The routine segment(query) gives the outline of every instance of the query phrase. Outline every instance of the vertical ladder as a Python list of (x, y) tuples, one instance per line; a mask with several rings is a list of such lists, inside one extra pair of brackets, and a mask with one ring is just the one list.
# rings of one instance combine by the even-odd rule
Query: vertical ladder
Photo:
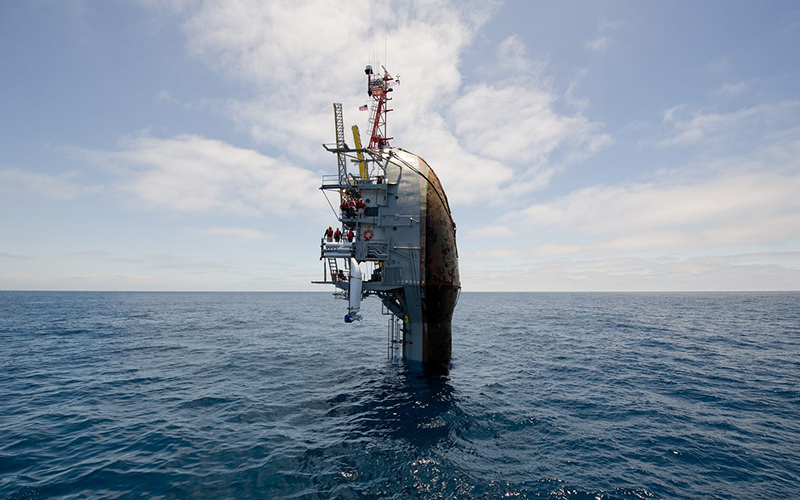
[(336, 259), (337, 258), (333, 258), (329, 257), (328, 260), (328, 265), (330, 273), (331, 281), (336, 281), (336, 277), (338, 274), (338, 265)]
[(374, 122), (377, 117), (377, 111), (378, 105), (376, 100), (373, 100), (371, 104), (370, 115), (370, 117), (368, 123), (368, 128), (370, 132), (370, 134), (373, 129), (373, 126)]
[(387, 356), (390, 361), (396, 360), (400, 358), (400, 347), (403, 342), (402, 339), (402, 329), (398, 318), (392, 314), (389, 318), (387, 328)]
[[(346, 147), (345, 141), (342, 106), (342, 103), (333, 103), (335, 119), (336, 135), (336, 146), (340, 151)], [(341, 188), (347, 187), (347, 180), (346, 157), (342, 151), (337, 152), (338, 168), (339, 184)]]

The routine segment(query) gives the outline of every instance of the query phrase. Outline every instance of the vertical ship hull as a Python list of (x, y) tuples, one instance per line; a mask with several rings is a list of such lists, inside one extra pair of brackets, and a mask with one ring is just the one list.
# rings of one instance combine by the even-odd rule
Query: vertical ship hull
[(455, 232), (455, 225), (451, 217), (446, 196), (439, 180), (434, 171), (428, 165), (426, 197), (424, 235), (421, 255), (423, 256), (424, 282), (421, 286), (423, 294), (422, 306), (423, 328), (423, 344), (422, 361), (432, 364), (444, 364), (450, 362), (452, 351), (452, 318), (460, 290), (460, 283)]
[[(321, 259), (326, 259), (324, 284), (333, 284), (340, 290), (334, 295), (349, 300), (344, 322), (350, 323), (361, 319), (360, 308), (361, 300), (369, 296), (378, 296), (384, 304), (383, 313), (390, 316), (387, 333), (391, 357), (397, 354), (401, 345), (404, 359), (423, 362), (429, 367), (443, 366), (450, 362), (452, 354), (452, 317), (460, 292), (456, 230), (446, 195), (437, 175), (423, 159), (407, 151), (390, 147), (386, 127), (386, 119), (393, 84), (399, 84), (399, 77), (394, 78), (383, 68), (383, 76), (374, 75), (371, 65), (366, 65), (367, 93), (373, 101), (369, 147), (362, 148), (357, 126), (352, 127), (356, 148), (346, 146), (341, 103), (334, 103), (336, 146), (323, 145), (327, 150), (337, 154), (337, 176), (323, 176), (322, 190), (333, 190), (339, 195), (341, 228), (328, 228), (321, 243)], [(358, 175), (348, 172), (348, 163), (358, 164)]]
[(404, 265), (403, 275), (422, 278), (408, 280), (404, 285), (402, 305), (407, 320), (404, 325), (403, 354), (406, 359), (419, 361), (433, 365), (448, 364), (452, 355), (452, 318), (460, 290), (455, 224), (451, 216), (448, 200), (439, 180), (432, 168), (420, 157), (401, 149), (393, 149), (387, 167), (387, 177), (390, 184), (396, 184), (396, 200), (389, 198), (387, 206), (382, 208), (385, 220), (389, 217), (401, 218), (407, 213), (417, 223), (401, 233), (401, 228), (384, 226), (385, 234), (390, 234), (395, 242), (403, 241), (403, 245), (394, 244), (392, 249), (398, 252), (406, 248), (418, 248), (414, 259)]

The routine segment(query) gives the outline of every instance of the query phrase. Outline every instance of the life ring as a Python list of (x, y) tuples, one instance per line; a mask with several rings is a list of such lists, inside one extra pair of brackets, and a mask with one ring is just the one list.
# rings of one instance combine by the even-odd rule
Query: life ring
[(368, 229), (363, 232), (363, 236), (365, 241), (369, 241), (373, 238), (374, 234), (372, 230), (370, 229)]

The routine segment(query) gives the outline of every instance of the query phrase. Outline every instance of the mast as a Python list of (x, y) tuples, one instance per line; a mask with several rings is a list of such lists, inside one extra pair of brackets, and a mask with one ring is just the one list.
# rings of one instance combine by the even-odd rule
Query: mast
[[(324, 279), (315, 283), (335, 286), (334, 296), (348, 301), (346, 324), (361, 320), (361, 300), (370, 296), (378, 297), (383, 304), (382, 313), (389, 316), (387, 330), (387, 350), (391, 358), (399, 357), (441, 367), (450, 361), (452, 350), (452, 317), (460, 289), (455, 229), (446, 196), (437, 175), (424, 159), (401, 148), (391, 148), (387, 127), (391, 86), (399, 83), (399, 76), (392, 77), (382, 65), (382, 75), (374, 75), (371, 66), (366, 66), (367, 92), (372, 101), (367, 146), (362, 148), (358, 126), (351, 127), (355, 148), (347, 147), (341, 104), (334, 104), (336, 143), (322, 145), (326, 150), (337, 155), (337, 175), (323, 175), (322, 190), (340, 194), (339, 210), (330, 205), (342, 227), (335, 232), (330, 228), (320, 240), (320, 258), (323, 262)], [(354, 166), (348, 167), (351, 162), (358, 165), (358, 176)], [(369, 109), (366, 103), (359, 110)]]
[(345, 141), (342, 107), (342, 103), (333, 103), (336, 137), (336, 147), (339, 152), (337, 152), (338, 174), (340, 187), (345, 187), (347, 182), (347, 177), (346, 158), (343, 152), (346, 146)]
[(388, 102), (392, 99), (387, 95), (394, 90), (390, 85), (394, 81), (399, 84), (399, 76), (395, 80), (388, 72), (384, 66), (380, 66), (383, 70), (383, 76), (374, 76), (373, 70), (371, 65), (365, 66), (365, 72), (367, 76), (368, 89), (367, 93), (373, 100), (372, 111), (370, 119), (371, 136), (368, 148), (382, 150), (390, 146), (389, 141), (394, 138), (388, 136), (387, 129), (387, 113), (393, 110), (388, 108)]

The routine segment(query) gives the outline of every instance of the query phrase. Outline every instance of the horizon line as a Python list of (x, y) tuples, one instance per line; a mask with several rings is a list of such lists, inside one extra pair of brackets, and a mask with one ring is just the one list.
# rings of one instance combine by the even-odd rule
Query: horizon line
[[(740, 290), (720, 290), (716, 289), (698, 290), (462, 290), (461, 293), (795, 293), (800, 292), (800, 288), (787, 290), (744, 289)], [(11, 292), (17, 293), (24, 292), (73, 293), (332, 293), (329, 291), (307, 290), (87, 290), (67, 289), (63, 290), (57, 289), (0, 289), (0, 293)]]

